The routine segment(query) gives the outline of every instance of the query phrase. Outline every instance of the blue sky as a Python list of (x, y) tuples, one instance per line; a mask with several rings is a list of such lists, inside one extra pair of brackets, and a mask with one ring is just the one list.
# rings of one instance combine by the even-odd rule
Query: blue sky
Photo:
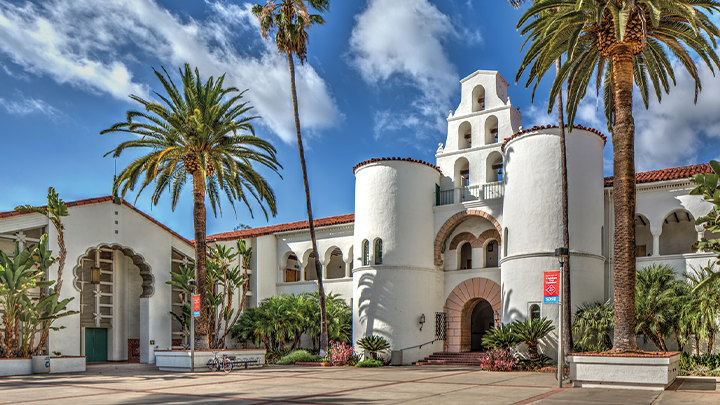
[[(247, 3), (239, 1), (103, 0), (49, 0), (41, 2), (0, 0), (0, 110), (2, 149), (0, 212), (22, 204), (43, 204), (48, 186), (54, 186), (66, 201), (110, 194), (116, 160), (102, 156), (128, 137), (120, 134), (99, 135), (100, 131), (124, 119), (125, 111), (136, 107), (129, 94), (147, 97), (160, 87), (151, 70), (163, 66), (174, 73), (185, 62), (199, 67), (202, 76), (227, 74), (227, 83), (248, 91), (247, 98), (255, 107), (257, 134), (276, 145), (283, 178), (266, 173), (277, 195), (279, 214), (268, 222), (272, 224), (306, 219), (303, 190), (293, 126), (287, 63), (271, 44), (262, 40)], [(312, 28), (307, 64), (298, 70), (298, 91), (315, 217), (345, 214), (354, 210), (354, 180), (352, 166), (372, 157), (396, 156), (417, 158), (433, 163), (437, 144), (446, 140), (446, 113), (459, 104), (460, 79), (479, 69), (497, 70), (512, 84), (521, 58), (522, 39), (514, 27), (521, 13), (501, 0), (332, 0), (326, 25)], [(647, 111), (640, 104), (635, 108), (637, 169), (646, 170), (704, 162), (718, 158), (717, 139), (720, 134), (720, 82), (702, 67), (704, 90), (696, 107), (692, 103), (692, 87), (689, 77), (678, 69), (678, 85), (660, 104), (653, 102)], [(152, 208), (148, 190), (137, 199), (136, 206), (188, 238), (192, 238), (192, 196), (187, 190), (173, 213), (167, 196)], [(548, 82), (541, 86), (533, 106), (523, 82), (508, 89), (514, 105), (521, 110), (524, 127), (552, 123), (556, 119), (545, 115)], [(252, 219), (244, 207), (237, 205), (237, 217), (225, 200), (222, 217), (208, 219), (208, 234), (230, 230), (241, 223), (255, 227), (269, 224), (261, 214)], [(593, 95), (582, 103), (577, 122), (607, 132), (601, 110), (598, 114)], [(117, 159), (118, 171), (125, 167), (137, 154), (128, 153)], [(611, 144), (605, 148), (606, 175), (611, 175)], [(133, 203), (135, 194), (125, 197)]]

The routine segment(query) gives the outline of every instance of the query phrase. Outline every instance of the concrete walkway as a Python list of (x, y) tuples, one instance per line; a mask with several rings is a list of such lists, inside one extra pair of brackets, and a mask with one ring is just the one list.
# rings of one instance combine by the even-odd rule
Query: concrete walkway
[(720, 378), (685, 378), (663, 393), (639, 391), (567, 388), (557, 389), (553, 374), (484, 372), (472, 367), (432, 366), (389, 367), (375, 369), (274, 366), (254, 370), (213, 373), (182, 374), (158, 372), (154, 366), (138, 365), (90, 365), (87, 373), (68, 375), (39, 375), (20, 377), (0, 377), (0, 403), (104, 404), (212, 404), (217, 403), (250, 404), (397, 404), (401, 403), (450, 405), (455, 404), (628, 404), (720, 404)]

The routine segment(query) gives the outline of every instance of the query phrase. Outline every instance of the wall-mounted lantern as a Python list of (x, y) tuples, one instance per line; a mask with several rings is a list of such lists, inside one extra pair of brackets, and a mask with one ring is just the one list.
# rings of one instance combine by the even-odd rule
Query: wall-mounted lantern
[(419, 317), (420, 330), (421, 332), (423, 327), (425, 322), (426, 322), (426, 318), (424, 314), (421, 314), (420, 319)]
[(96, 284), (94, 285), (100, 284), (100, 268), (98, 267), (91, 267), (90, 272), (90, 280), (91, 284)]

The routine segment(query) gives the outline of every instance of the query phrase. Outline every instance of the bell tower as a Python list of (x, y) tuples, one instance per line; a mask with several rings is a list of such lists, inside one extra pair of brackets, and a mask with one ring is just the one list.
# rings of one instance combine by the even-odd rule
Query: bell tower
[(486, 197), (479, 194), (484, 185), (502, 180), (503, 155), (501, 149), (502, 142), (520, 130), (522, 116), (512, 105), (507, 94), (508, 83), (498, 72), (479, 70), (461, 80), (461, 101), (455, 112), (451, 111), (448, 117), (448, 131), (445, 146), (438, 149), (436, 156), (438, 165), (446, 176), (440, 184), (441, 190), (447, 190), (468, 187), (470, 195), (458, 195), (453, 198), (453, 203)]

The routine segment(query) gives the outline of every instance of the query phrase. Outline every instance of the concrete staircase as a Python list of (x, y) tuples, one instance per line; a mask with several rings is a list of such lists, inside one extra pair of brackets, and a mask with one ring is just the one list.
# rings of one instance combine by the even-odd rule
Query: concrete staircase
[(433, 354), (425, 359), (417, 362), (417, 365), (451, 365), (474, 366), (481, 366), (480, 362), (484, 355), (484, 352), (465, 352), (461, 353), (443, 352), (439, 352)]

